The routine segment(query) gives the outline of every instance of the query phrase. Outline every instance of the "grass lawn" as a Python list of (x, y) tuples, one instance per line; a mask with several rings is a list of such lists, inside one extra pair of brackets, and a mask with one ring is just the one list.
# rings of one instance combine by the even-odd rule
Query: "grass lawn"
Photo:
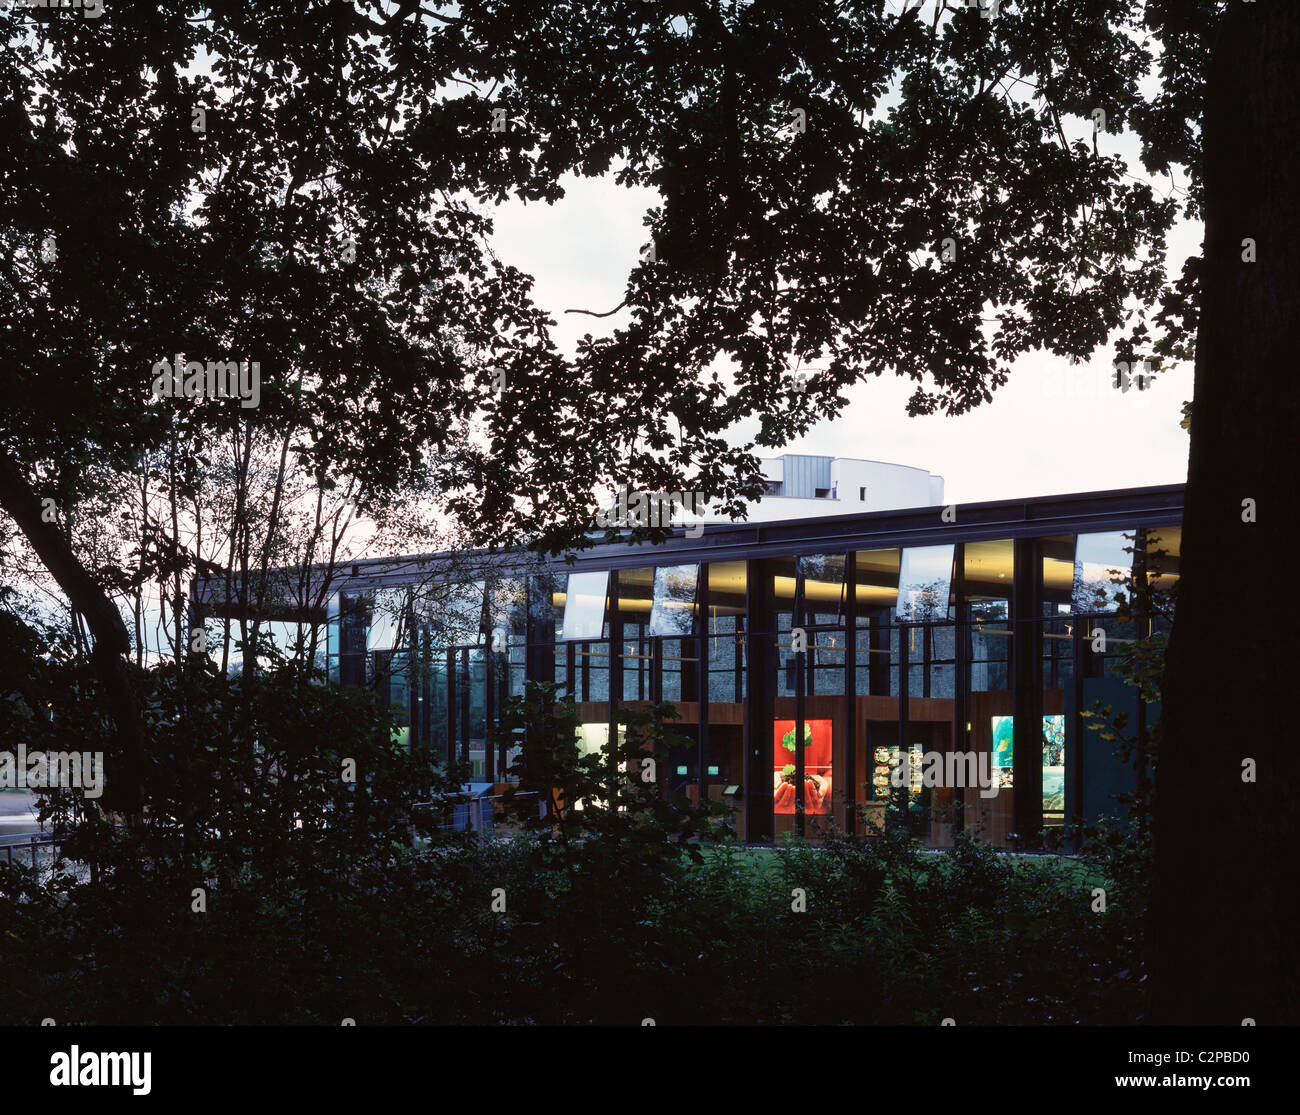
[[(1107, 881), (1086, 863), (1067, 855), (1034, 855), (999, 852), (999, 859), (1010, 865), (1013, 870), (1022, 875), (1044, 870), (1059, 870), (1065, 867), (1072, 867), (1079, 883), (1091, 886), (1102, 886)], [(779, 870), (780, 864), (777, 847), (758, 845), (738, 845), (737, 849), (743, 859), (747, 860), (755, 874), (774, 874)], [(704, 845), (701, 849), (706, 857), (712, 857), (721, 853), (719, 845)], [(922, 855), (933, 856), (946, 854), (947, 849), (922, 849)]]

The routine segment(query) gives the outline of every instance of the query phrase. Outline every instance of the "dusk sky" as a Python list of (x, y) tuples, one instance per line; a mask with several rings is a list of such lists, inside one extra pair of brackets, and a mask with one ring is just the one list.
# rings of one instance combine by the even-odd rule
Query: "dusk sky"
[[(946, 498), (955, 503), (1183, 482), (1186, 478), (1188, 435), (1180, 426), (1182, 404), (1192, 397), (1191, 364), (1162, 373), (1149, 391), (1122, 394), (1114, 389), (1111, 355), (1100, 351), (1086, 368), (1072, 369), (1065, 360), (1040, 352), (1022, 357), (993, 401), (963, 416), (906, 417), (906, 402), (916, 385), (910, 378), (885, 376), (855, 386), (843, 417), (822, 422), (806, 437), (785, 446), (783, 451), (871, 459), (923, 467), (944, 477)], [(627, 321), (627, 312), (605, 319), (562, 312), (570, 307), (606, 312), (623, 300), (626, 277), (648, 239), (642, 216), (660, 197), (654, 190), (621, 188), (607, 179), (568, 179), (566, 199), (553, 206), (513, 202), (495, 209), (496, 249), (502, 258), (536, 277), (535, 298), (555, 319), (554, 339), (566, 353), (586, 331), (597, 335)], [(1182, 222), (1171, 235), (1170, 272), (1180, 271), (1184, 257), (1198, 251), (1201, 226)], [(1135, 171), (1136, 144), (1129, 135), (1112, 138)], [(743, 443), (758, 424), (738, 426), (733, 440)], [(1152, 183), (1160, 196), (1169, 193), (1168, 178)]]

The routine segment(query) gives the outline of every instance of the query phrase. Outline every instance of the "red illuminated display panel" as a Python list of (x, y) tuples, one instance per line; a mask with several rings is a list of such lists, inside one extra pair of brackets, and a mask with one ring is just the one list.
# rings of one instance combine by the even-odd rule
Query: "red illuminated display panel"
[[(832, 799), (832, 721), (828, 719), (811, 719), (804, 722), (804, 758), (805, 770), (804, 793), (804, 810), (806, 814), (830, 815)], [(794, 782), (796, 755), (794, 750), (795, 720), (775, 720), (774, 727), (773, 760), (774, 810), (776, 814), (793, 815), (796, 811), (796, 792)]]

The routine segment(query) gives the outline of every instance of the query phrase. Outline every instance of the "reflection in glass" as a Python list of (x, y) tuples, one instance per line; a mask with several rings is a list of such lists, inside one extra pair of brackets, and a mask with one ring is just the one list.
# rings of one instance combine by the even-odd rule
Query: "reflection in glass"
[(845, 554), (816, 554), (797, 557), (797, 570), (802, 590), (802, 610), (798, 624), (806, 629), (808, 655), (806, 660), (805, 689), (806, 694), (830, 695), (843, 693), (844, 681), (843, 669), (846, 638), (842, 626), (845, 592)]
[(404, 620), (407, 613), (409, 593), (405, 588), (381, 588), (374, 593), (371, 622), (367, 645), (369, 651), (393, 650), (403, 646), (406, 634)]
[[(969, 627), (968, 639), (971, 689), (975, 692), (1007, 690), (1010, 686), (1009, 673), (1012, 633), (1010, 622), (1010, 600), (1014, 579), (1014, 542), (1010, 539), (967, 542), (964, 547), (963, 589)], [(1071, 535), (1069, 542), (1071, 557), (1073, 552), (1073, 539)], [(1065, 585), (1068, 594), (1069, 574), (1067, 570)]]
[(498, 580), (488, 586), (488, 625), (491, 631), (489, 644), (491, 651), (500, 656), (494, 668), (498, 671), (493, 683), (500, 686), (499, 699), (520, 695), (524, 692), (528, 614), (527, 580), (521, 577), (511, 577)]
[(926, 697), (950, 700), (954, 698), (956, 685), (956, 669), (955, 664), (933, 664), (929, 665)]
[(1078, 535), (1074, 561), (1073, 604), (1076, 612), (1104, 612), (1117, 610), (1119, 597), (1126, 596), (1132, 567), (1132, 538), (1121, 531)]
[(707, 594), (702, 603), (706, 621), (709, 680), (709, 699), (712, 704), (738, 703), (744, 700), (745, 682), (743, 635), (746, 610), (747, 568), (744, 561), (711, 563), (708, 568)]
[(1145, 537), (1145, 556), (1148, 587), (1157, 592), (1166, 593), (1171, 591), (1178, 580), (1180, 571), (1181, 539), (1181, 525), (1148, 528)]
[(376, 672), (385, 690), (385, 702), (395, 716), (394, 741), (404, 749), (409, 749), (411, 740), (411, 721), (410, 708), (411, 690), (410, 679), (412, 674), (409, 653), (399, 652), (393, 654), (382, 670), (377, 655)]
[(1074, 578), (1074, 567), (1076, 538), (1072, 535), (1047, 536), (1039, 540), (1042, 552), (1043, 598), (1043, 615), (1052, 615), (1070, 611)]
[[(526, 582), (521, 578), (504, 578), (492, 585), (489, 595), (490, 623), (493, 632), (500, 630), (507, 636), (523, 636), (526, 631)], [(502, 641), (494, 638), (494, 642)]]
[(910, 547), (903, 550), (899, 582), (898, 605), (898, 619), (905, 622), (929, 622), (948, 618), (951, 582), (953, 570), (954, 545), (948, 544), (926, 547)]
[(663, 665), (661, 673), (662, 695), (665, 701), (675, 702), (683, 699), (683, 670), (694, 671), (694, 659), (687, 660), (689, 656), (685, 655), (682, 641), (678, 638), (666, 638), (662, 644), (662, 661)]
[(844, 554), (826, 555), (804, 555), (797, 559), (798, 574), (802, 581), (803, 589), (803, 623), (808, 624), (838, 624), (842, 615), (844, 592)]
[(558, 603), (559, 577), (553, 572), (547, 571), (528, 577), (528, 640), (536, 642), (549, 642), (556, 636), (558, 627)]
[(854, 555), (856, 570), (856, 592), (860, 615), (872, 608), (891, 608), (896, 605), (900, 566), (900, 552), (896, 547), (887, 549), (859, 551)]
[(658, 567), (654, 571), (652, 608), (648, 633), (652, 636), (683, 636), (692, 634), (699, 566), (694, 564)]
[(562, 639), (566, 641), (575, 640), (599, 640), (603, 637), (604, 617), (609, 575), (608, 571), (573, 573), (568, 574), (563, 616)]
[(485, 582), (477, 581), (449, 586), (442, 611), (444, 639), (445, 646), (460, 646), (480, 643), (482, 637)]

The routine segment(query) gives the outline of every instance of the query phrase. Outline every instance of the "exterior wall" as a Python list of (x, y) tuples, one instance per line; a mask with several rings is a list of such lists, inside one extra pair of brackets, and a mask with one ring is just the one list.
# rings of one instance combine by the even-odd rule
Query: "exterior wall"
[(815, 498), (818, 490), (829, 490), (832, 483), (832, 466), (834, 459), (830, 457), (788, 454), (783, 459), (784, 463), (782, 487), (782, 494), (787, 497), (806, 499)]
[[(868, 460), (787, 454), (762, 461), (765, 478), (781, 483), (781, 494), (767, 496), (750, 506), (746, 522), (776, 522), (837, 515), (942, 505), (944, 480), (921, 468)], [(704, 523), (733, 521), (707, 512), (701, 518)], [(820, 498), (815, 495), (819, 489), (831, 494)]]
[[(790, 454), (761, 461), (764, 478), (781, 489), (749, 504), (747, 515), (741, 522), (782, 522), (841, 515), (942, 505), (944, 479), (921, 468), (868, 460)], [(730, 524), (736, 521), (719, 514), (713, 506), (704, 506), (700, 512), (679, 511), (672, 524), (694, 528), (710, 524)], [(617, 514), (617, 505), (612, 503), (610, 510)]]
[[(923, 469), (880, 462), (848, 459), (839, 459), (833, 463), (831, 471), (832, 483), (844, 512), (856, 510), (877, 511), (932, 506), (942, 503), (943, 480)], [(862, 487), (867, 489), (865, 502), (858, 499)]]

